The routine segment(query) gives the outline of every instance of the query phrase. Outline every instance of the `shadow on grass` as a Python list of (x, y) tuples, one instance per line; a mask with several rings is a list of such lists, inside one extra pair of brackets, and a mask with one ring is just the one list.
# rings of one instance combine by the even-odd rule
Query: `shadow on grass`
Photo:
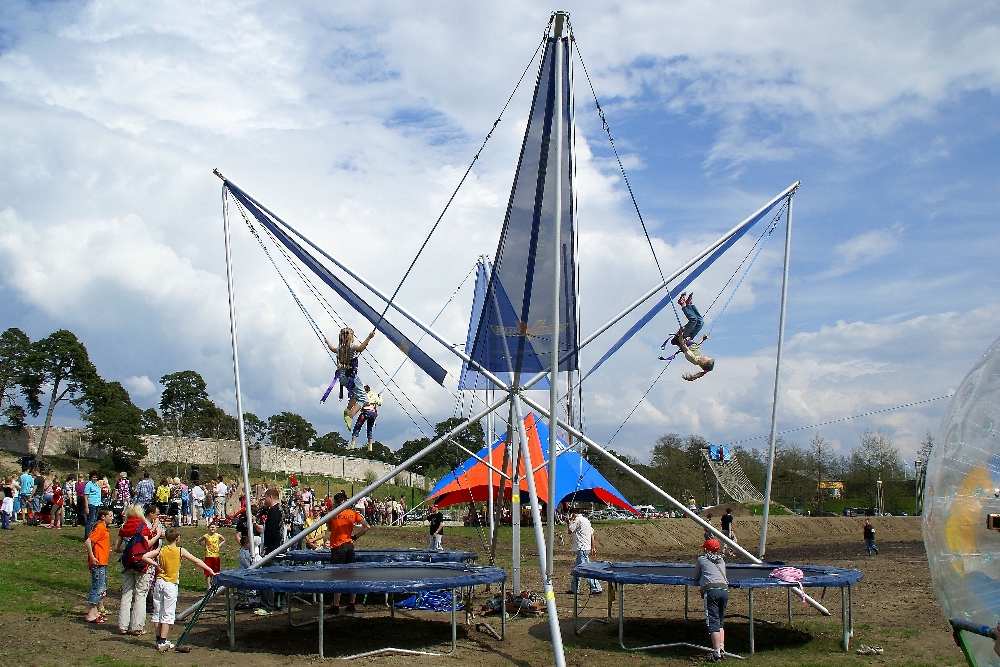
[[(672, 619), (626, 619), (624, 625), (624, 644), (628, 647), (667, 643), (688, 643), (703, 646), (711, 646), (704, 621)], [(757, 621), (755, 625), (755, 649), (758, 654), (803, 647), (814, 639), (810, 632), (781, 624), (774, 624)], [(610, 624), (591, 624), (582, 635), (576, 636), (564, 619), (564, 643), (568, 646), (596, 649), (621, 650), (618, 644), (618, 622), (614, 617)], [(749, 654), (749, 625), (746, 619), (726, 619), (726, 648), (733, 653)], [(530, 635), (539, 640), (548, 640), (550, 636), (548, 622), (534, 624), (529, 630)], [(703, 656), (702, 652), (682, 647), (671, 649), (661, 649), (682, 655)]]

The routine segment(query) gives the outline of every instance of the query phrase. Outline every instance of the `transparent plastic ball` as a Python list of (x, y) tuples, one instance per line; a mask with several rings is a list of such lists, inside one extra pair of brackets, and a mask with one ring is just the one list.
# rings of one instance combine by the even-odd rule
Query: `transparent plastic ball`
[[(1000, 341), (999, 337), (967, 374), (949, 404), (927, 465), (923, 518), (923, 536), (934, 588), (946, 617), (996, 627), (1000, 614), (1000, 531), (987, 527), (991, 514), (1000, 515), (1000, 362)], [(1000, 665), (991, 639), (964, 633), (968, 646), (980, 665)]]

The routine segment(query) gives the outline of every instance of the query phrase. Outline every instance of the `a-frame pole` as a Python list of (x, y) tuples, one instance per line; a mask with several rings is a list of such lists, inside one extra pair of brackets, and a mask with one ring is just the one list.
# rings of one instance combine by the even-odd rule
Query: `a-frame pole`
[(779, 326), (776, 357), (774, 386), (772, 404), (769, 439), (768, 462), (765, 485), (762, 523), (758, 555), (763, 559), (766, 549), (766, 543), (772, 485), (773, 471), (776, 446), (776, 427), (780, 382), (780, 373), (782, 358), (786, 316), (786, 307), (791, 243), (792, 223), (793, 196), (789, 195), (786, 213), (786, 223), (783, 274), (779, 316)]
[(556, 489), (557, 443), (556, 433), (558, 412), (560, 343), (560, 315), (562, 264), (561, 232), (562, 214), (562, 165), (564, 145), (563, 138), (563, 32), (566, 15), (560, 12), (555, 15), (554, 37), (555, 41), (555, 154), (556, 158), (555, 175), (555, 210), (553, 224), (553, 271), (554, 277), (551, 346), (550, 391), (549, 402), (550, 411), (549, 428), (548, 475), (546, 514), (546, 570), (544, 574), (550, 586), (553, 578), (555, 506)]
[(543, 582), (543, 595), (545, 602), (554, 654), (555, 667), (565, 667), (565, 658), (552, 578), (547, 576), (550, 569), (546, 560), (548, 550), (542, 525), (539, 504), (532, 466), (529, 444), (526, 433), (519, 395), (512, 393), (511, 400), (516, 418), (521, 452), (523, 456), (537, 551), (539, 555), (539, 564)]
[[(521, 558), (520, 531), (521, 525), (519, 459), (519, 431), (513, 401), (509, 406), (507, 432), (508, 451), (510, 459), (511, 495), (512, 554), (511, 581), (515, 596), (521, 592)], [(514, 374), (514, 386), (516, 387), (520, 379), (520, 374)], [(514, 396), (513, 392), (509, 395)]]
[[(241, 469), (244, 492), (245, 510), (245, 517), (248, 521), (252, 510), (252, 496), (249, 480), (249, 472), (248, 450), (246, 444), (238, 356), (238, 348), (234, 285), (231, 254), (231, 242), (230, 225), (228, 213), (228, 192), (225, 184), (222, 189), (223, 205), (223, 214), (228, 297), (231, 334), (232, 356), (233, 360), (238, 436), (241, 455)], [(257, 548), (251, 548), (251, 561), (255, 561), (260, 557)], [(255, 546), (257, 537), (251, 537)]]

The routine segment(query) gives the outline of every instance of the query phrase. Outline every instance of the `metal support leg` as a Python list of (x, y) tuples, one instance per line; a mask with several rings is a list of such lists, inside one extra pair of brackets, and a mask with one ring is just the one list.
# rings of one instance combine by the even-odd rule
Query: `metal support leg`
[[(351, 660), (356, 658), (367, 657), (387, 653), (396, 653), (412, 655), (449, 656), (454, 654), (457, 650), (457, 600), (456, 589), (451, 589), (451, 598), (452, 602), (451, 611), (451, 649), (447, 652), (428, 651), (390, 647), (340, 657), (344, 660)], [(506, 626), (504, 621), (503, 629), (505, 634)], [(391, 605), (392, 610), (395, 605)]]
[(685, 603), (684, 608), (684, 616), (686, 621), (689, 620), (689, 586), (685, 585), (684, 590), (684, 599)]
[(787, 595), (787, 599), (788, 621), (788, 625), (791, 626), (793, 625), (792, 616), (792, 607), (791, 592), (791, 588), (786, 588)]
[(318, 625), (318, 652), (320, 658), (324, 658), (324, 594), (320, 593), (319, 596)]
[(841, 587), (842, 619), (842, 647), (845, 652), (849, 650), (850, 637), (848, 631), (848, 609), (847, 592), (844, 587)]
[(750, 587), (749, 592), (748, 618), (749, 622), (749, 636), (750, 656), (754, 655), (755, 650), (754, 635), (754, 589)]
[(231, 648), (235, 646), (235, 602), (232, 590), (228, 589), (226, 591), (226, 610), (227, 632)]
[(608, 603), (607, 614), (605, 618), (595, 617), (586, 621), (582, 626), (578, 627), (579, 611), (579, 580), (574, 593), (574, 633), (579, 636), (591, 623), (596, 622), (605, 624), (610, 623), (612, 616), (612, 606), (613, 593), (616, 585), (612, 582), (608, 582)]
[(852, 639), (854, 634), (853, 613), (853, 586), (848, 586), (848, 605), (849, 615), (848, 619), (849, 623), (849, 635)]

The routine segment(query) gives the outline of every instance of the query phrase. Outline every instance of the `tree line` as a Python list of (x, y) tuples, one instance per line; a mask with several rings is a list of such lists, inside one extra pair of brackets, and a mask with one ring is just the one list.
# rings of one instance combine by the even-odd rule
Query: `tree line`
[[(164, 375), (158, 382), (163, 386), (158, 409), (136, 407), (122, 383), (103, 379), (90, 359), (86, 347), (72, 332), (62, 329), (34, 342), (19, 328), (9, 328), (0, 335), (0, 417), (8, 427), (23, 428), (29, 415), (36, 418), (44, 411), (45, 417), (36, 457), (43, 459), (53, 414), (60, 402), (76, 407), (90, 432), (91, 443), (107, 455), (116, 469), (133, 471), (148, 451), (141, 437), (146, 434), (236, 440), (238, 421), (210, 399), (204, 378), (192, 369)], [(250, 412), (244, 413), (245, 438), (250, 447), (267, 443), (278, 447), (367, 458), (395, 464), (402, 462), (431, 442), (428, 437), (408, 441), (395, 452), (379, 441), (374, 442), (370, 453), (366, 447), (351, 450), (348, 440), (335, 430), (320, 436), (314, 426), (302, 416), (287, 410), (263, 419)], [(483, 428), (477, 424), (412, 467), (414, 473), (443, 475), (467, 457), (454, 442), (476, 452), (484, 446)], [(451, 430), (461, 421), (455, 417), (434, 425), (436, 437)]]
[[(772, 480), (772, 499), (793, 508), (809, 508), (822, 512), (830, 501), (830, 490), (820, 492), (821, 483), (843, 482), (842, 499), (856, 501), (857, 506), (874, 507), (877, 481), (883, 481), (885, 508), (890, 511), (913, 506), (914, 480), (909, 476), (899, 450), (884, 432), (866, 430), (859, 437), (858, 443), (846, 454), (837, 454), (828, 440), (819, 433), (814, 434), (806, 447), (777, 438)], [(698, 506), (715, 504), (715, 480), (705, 464), (702, 452), (710, 443), (701, 436), (670, 433), (656, 439), (648, 464), (629, 456), (613, 453), (675, 498), (686, 503), (692, 498)], [(663, 499), (650, 491), (603, 457), (588, 456), (592, 464), (631, 501), (641, 503), (663, 504)], [(754, 486), (763, 492), (767, 467), (767, 450), (734, 446), (730, 451)], [(926, 462), (934, 443), (931, 434), (927, 433), (917, 457)], [(726, 503), (725, 492), (720, 487), (720, 501)]]

